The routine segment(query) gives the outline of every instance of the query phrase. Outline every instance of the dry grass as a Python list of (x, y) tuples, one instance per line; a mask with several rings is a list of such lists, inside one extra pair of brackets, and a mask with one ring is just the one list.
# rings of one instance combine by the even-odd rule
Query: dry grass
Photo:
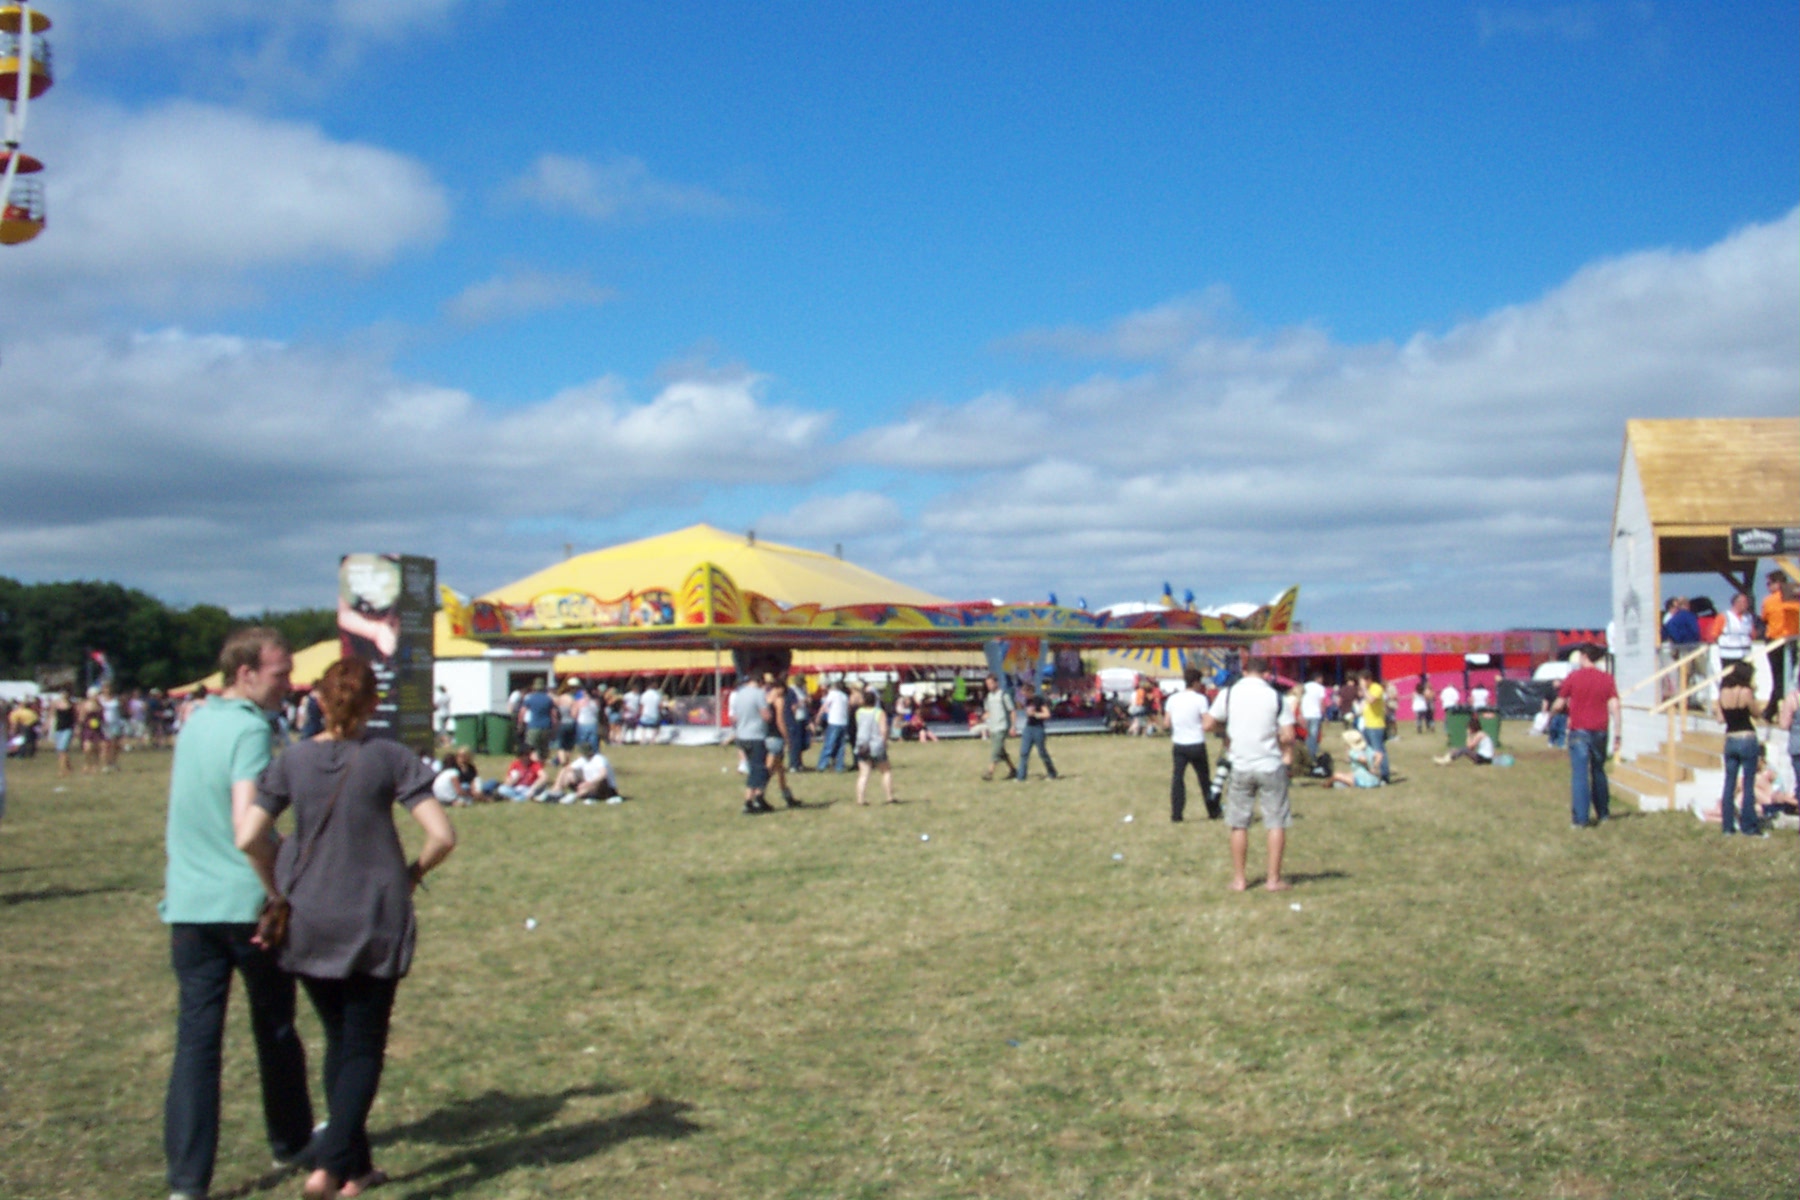
[[(1790, 838), (1725, 840), (1684, 816), (1628, 817), (1586, 834), (1569, 831), (1563, 760), (1527, 750), (1513, 770), (1433, 769), (1417, 738), (1395, 748), (1406, 783), (1379, 793), (1299, 791), (1287, 895), (1230, 895), (1221, 827), (1166, 820), (1167, 742), (1088, 738), (1053, 741), (1063, 783), (980, 784), (983, 749), (969, 742), (897, 751), (901, 806), (856, 808), (847, 776), (800, 776), (798, 791), (830, 806), (746, 820), (725, 751), (627, 748), (615, 755), (632, 803), (615, 807), (492, 806), (457, 814), (464, 845), (422, 898), (420, 964), (402, 989), (388, 1074), (373, 1122), (395, 1197), (657, 1196), (1036, 1197), (1345, 1196), (1747, 1197), (1795, 1194), (1796, 862)], [(19, 1198), (159, 1195), (161, 1097), (172, 1043), (173, 987), (157, 918), (166, 757), (132, 754), (121, 777), (56, 785), (46, 760), (15, 767), (0, 846), (0, 1194)], [(228, 1050), (227, 1115), (216, 1191), (283, 1195), (296, 1183), (252, 1187), (265, 1163), (247, 1028), (237, 1010)]]

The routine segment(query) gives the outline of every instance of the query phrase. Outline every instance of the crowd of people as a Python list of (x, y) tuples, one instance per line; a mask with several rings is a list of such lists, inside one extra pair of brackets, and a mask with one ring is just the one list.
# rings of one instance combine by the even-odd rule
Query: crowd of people
[[(688, 722), (689, 710), (685, 699), (668, 697), (660, 686), (632, 679), (623, 691), (571, 676), (563, 678), (553, 691), (542, 676), (534, 678), (528, 687), (514, 690), (508, 699), (508, 712), (515, 732), (514, 751), (535, 750), (543, 761), (566, 765), (578, 752), (591, 755), (603, 744), (653, 744), (664, 740), (664, 730)], [(440, 735), (448, 739), (451, 720), (449, 693), (440, 686), (437, 698), (437, 719)]]
[(32, 758), (48, 743), (58, 758), (58, 773), (64, 776), (76, 773), (75, 758), (79, 754), (82, 774), (100, 774), (115, 771), (122, 751), (168, 747), (179, 728), (185, 703), (157, 689), (118, 690), (105, 681), (83, 691), (60, 689), (0, 704), (0, 729), (5, 732), (7, 757)]
[[(49, 733), (67, 773), (77, 744), (90, 771), (114, 769), (107, 745), (172, 745), (163, 919), (169, 928), (178, 993), (177, 1037), (165, 1107), (165, 1150), (173, 1199), (206, 1196), (219, 1132), (221, 1047), (231, 976), (244, 980), (261, 1078), (266, 1135), (277, 1161), (305, 1169), (307, 1198), (353, 1197), (382, 1181), (365, 1125), (379, 1086), (396, 990), (412, 965), (417, 939), (411, 895), (457, 844), (448, 809), (485, 801), (615, 804), (623, 799), (607, 745), (655, 744), (676, 706), (654, 685), (615, 690), (578, 680), (536, 681), (513, 697), (514, 756), (501, 778), (483, 779), (471, 750), (443, 744), (436, 759), (367, 734), (377, 692), (370, 666), (354, 657), (333, 664), (304, 699), (290, 697), (291, 649), (273, 629), (235, 632), (220, 653), (223, 689), (179, 700), (99, 686), (77, 699), (57, 692), (0, 714), (20, 751)], [(1320, 672), (1298, 684), (1277, 677), (1268, 660), (1249, 654), (1218, 676), (1192, 668), (1173, 694), (1141, 678), (1127, 705), (1124, 732), (1170, 736), (1170, 821), (1185, 821), (1192, 776), (1208, 816), (1226, 826), (1232, 890), (1285, 891), (1292, 783), (1304, 770), (1326, 786), (1373, 790), (1395, 782), (1388, 751), (1396, 723), (1393, 690), (1367, 670), (1331, 689)], [(905, 735), (933, 742), (926, 701), (838, 677), (814, 692), (780, 671), (745, 676), (730, 694), (724, 720), (739, 756), (745, 815), (774, 813), (770, 795), (801, 809), (791, 776), (856, 768), (855, 801), (864, 806), (877, 776), (886, 803), (898, 803), (889, 748)], [(1606, 762), (1619, 748), (1622, 702), (1599, 647), (1579, 646), (1543, 717), (1541, 732), (1569, 749), (1571, 826), (1591, 830), (1612, 816)], [(1800, 700), (1790, 681), (1771, 711), (1759, 706), (1747, 654), (1729, 660), (1711, 709), (1723, 729), (1725, 777), (1717, 814), (1726, 835), (1759, 835), (1769, 811), (1794, 804), (1768, 767), (1755, 722), (1762, 718), (1790, 731)], [(1059, 778), (1048, 744), (1049, 723), (1075, 702), (990, 673), (975, 696), (958, 689), (956, 702), (988, 749), (982, 780), (1027, 781), (1034, 752), (1048, 781)], [(1413, 690), (1415, 731), (1433, 729), (1433, 702), (1471, 716), (1463, 743), (1435, 760), (1444, 766), (1497, 762), (1485, 688), (1471, 688), (1472, 712), (1452, 685), (1433, 697), (1423, 676)], [(304, 990), (323, 1027), (325, 1121), (316, 1127), (295, 1009)], [(420, 854), (408, 862), (394, 819), (399, 806), (423, 831)], [(1266, 833), (1266, 865), (1259, 881), (1249, 874), (1250, 826), (1259, 815)], [(1344, 769), (1336, 770), (1322, 744), (1325, 723), (1341, 719)], [(292, 809), (294, 834), (276, 837), (275, 820)]]
[[(1769, 816), (1799, 811), (1794, 800), (1800, 792), (1800, 758), (1792, 731), (1796, 709), (1796, 662), (1800, 655), (1800, 584), (1783, 573), (1771, 572), (1764, 581), (1765, 594), (1759, 607), (1747, 591), (1734, 592), (1725, 612), (1717, 611), (1708, 597), (1670, 597), (1663, 613), (1661, 658), (1666, 664), (1693, 663), (1694, 667), (1668, 677), (1663, 694), (1672, 698), (1692, 677), (1707, 678), (1710, 666), (1717, 665), (1718, 682), (1689, 696), (1688, 707), (1703, 709), (1724, 728), (1724, 783), (1720, 799), (1702, 814), (1718, 818), (1724, 835), (1760, 835)], [(1787, 732), (1793, 791), (1782, 790), (1755, 722)], [(1758, 702), (1751, 659), (1758, 639), (1765, 643), (1768, 668), (1768, 699)]]

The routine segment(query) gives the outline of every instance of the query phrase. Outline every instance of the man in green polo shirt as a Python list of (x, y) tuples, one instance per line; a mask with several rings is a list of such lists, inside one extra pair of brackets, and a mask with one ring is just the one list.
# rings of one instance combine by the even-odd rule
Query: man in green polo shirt
[(218, 1141), (223, 1033), (232, 972), (243, 977), (260, 1070), (266, 1130), (278, 1163), (294, 1160), (304, 1151), (313, 1129), (303, 1046), (295, 1026), (295, 983), (277, 965), (273, 954), (252, 943), (256, 920), (269, 889), (235, 842), (234, 815), (254, 803), (257, 778), (270, 759), (269, 712), (286, 697), (292, 665), (291, 649), (278, 631), (258, 627), (237, 631), (226, 641), (219, 658), (225, 689), (193, 711), (183, 725), (173, 755), (166, 840), (168, 860), (160, 914), (171, 930), (171, 960), (179, 985), (177, 1041), (165, 1109), (165, 1148), (172, 1198), (204, 1198), (210, 1185)]

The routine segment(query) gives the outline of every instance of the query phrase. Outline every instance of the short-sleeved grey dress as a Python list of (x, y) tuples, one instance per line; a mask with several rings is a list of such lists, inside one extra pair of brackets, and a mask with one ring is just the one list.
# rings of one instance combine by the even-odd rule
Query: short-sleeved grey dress
[[(306, 741), (290, 747), (267, 767), (258, 781), (257, 805), (276, 818), (291, 805), (295, 809), (296, 833), (283, 842), (275, 866), (276, 883), (292, 905), (288, 938), (278, 955), (281, 967), (294, 974), (335, 980), (355, 975), (400, 979), (411, 968), (416, 932), (407, 865), (391, 808), (396, 802), (409, 810), (431, 795), (432, 773), (415, 753), (396, 742), (372, 739), (360, 741)], [(335, 792), (337, 799), (321, 834), (320, 825)], [(308, 858), (295, 879), (302, 851)]]

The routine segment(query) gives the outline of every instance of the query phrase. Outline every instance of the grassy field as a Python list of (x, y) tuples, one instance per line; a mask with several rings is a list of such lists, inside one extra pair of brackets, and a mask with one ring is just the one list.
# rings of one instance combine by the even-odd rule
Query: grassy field
[[(855, 807), (850, 776), (799, 776), (807, 810), (744, 819), (727, 751), (625, 747), (615, 757), (630, 803), (611, 807), (488, 806), (455, 814), (463, 845), (422, 896), (419, 962), (401, 990), (387, 1075), (371, 1124), (394, 1199), (433, 1197), (1766, 1197), (1795, 1195), (1800, 988), (1794, 838), (1725, 839), (1684, 815), (1625, 816), (1594, 832), (1569, 830), (1566, 764), (1510, 727), (1513, 769), (1433, 768), (1434, 743), (1407, 737), (1394, 748), (1403, 783), (1376, 793), (1300, 789), (1288, 863), (1293, 892), (1230, 894), (1223, 828), (1166, 819), (1167, 742), (1091, 737), (1052, 740), (1063, 781), (981, 784), (978, 743), (898, 749), (899, 806)], [(172, 1043), (174, 984), (158, 919), (167, 755), (133, 753), (119, 776), (56, 781), (49, 758), (10, 767), (11, 804), (0, 833), (0, 1197), (160, 1197), (160, 1109)], [(296, 1195), (298, 1179), (269, 1180), (240, 991), (228, 1040), (226, 1116), (215, 1195)]]

